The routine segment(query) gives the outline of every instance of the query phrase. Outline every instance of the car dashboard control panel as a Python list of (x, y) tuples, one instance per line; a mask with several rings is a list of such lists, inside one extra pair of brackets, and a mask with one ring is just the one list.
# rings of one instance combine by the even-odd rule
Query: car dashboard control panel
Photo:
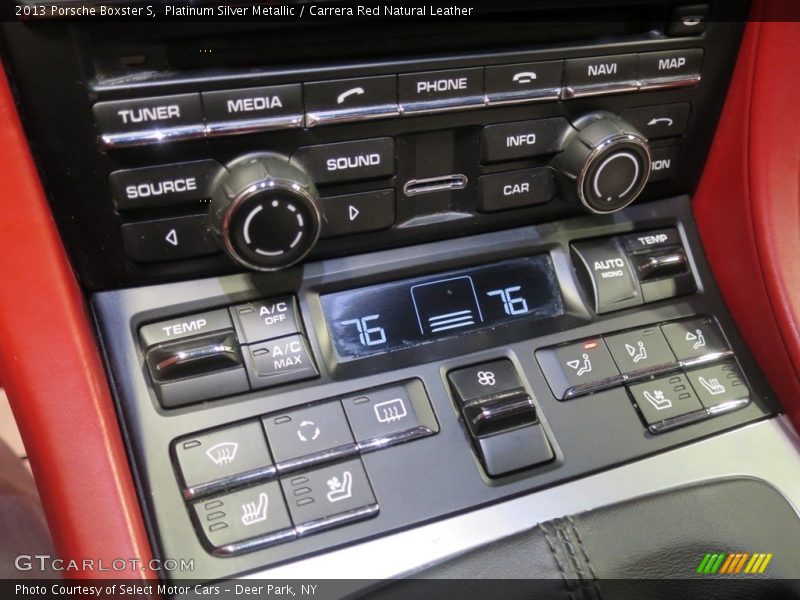
[(278, 272), (236, 275), (97, 293), (91, 299), (115, 382), (120, 413), (144, 490), (142, 498), (160, 553), (193, 557), (209, 578), (221, 578), (280, 564), (445, 517), (634, 460), (775, 414), (780, 408), (733, 325), (701, 253), (687, 196), (627, 207), (615, 215), (595, 215), (311, 263)]
[[(218, 31), (203, 23), (149, 24), (147, 33), (80, 23), (54, 30), (45, 23), (5, 24), (6, 59), (65, 244), (86, 288), (97, 290), (219, 275), (245, 270), (278, 271), (300, 263), (564, 219), (584, 213), (609, 214), (631, 204), (691, 192), (697, 184), (733, 67), (747, 1), (687, 5), (671, 0), (591, 7), (570, 0), (558, 9), (546, 2), (531, 2), (511, 19), (500, 10), (491, 20), (452, 24), (448, 37), (426, 23), (397, 21), (319, 28), (300, 34), (282, 24), (239, 23)], [(59, 94), (41, 93), (45, 73)], [(50, 135), (53, 121), (61, 123), (61, 136)], [(578, 3), (587, 23), (574, 22)]]

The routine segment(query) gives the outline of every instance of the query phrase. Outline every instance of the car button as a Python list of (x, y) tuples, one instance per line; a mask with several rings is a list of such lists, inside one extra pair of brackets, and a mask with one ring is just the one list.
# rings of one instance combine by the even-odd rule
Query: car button
[(306, 120), (307, 127), (329, 123), (353, 121), (397, 116), (399, 112), (397, 101), (397, 84), (395, 75), (306, 83), (304, 85)]
[(263, 418), (262, 422), (279, 471), (288, 470), (320, 460), (327, 460), (356, 451), (355, 443), (342, 407), (338, 401), (333, 401), (283, 413), (272, 414)]
[(616, 237), (580, 242), (572, 245), (573, 254), (577, 256), (576, 267), (584, 288), (594, 300), (594, 309), (598, 315), (642, 304), (641, 294), (627, 255)]
[(651, 149), (651, 169), (648, 183), (652, 183), (660, 181), (664, 181), (672, 179), (675, 173), (678, 160), (679, 146), (671, 146), (671, 147)]
[(249, 344), (291, 335), (300, 332), (300, 319), (296, 300), (294, 296), (287, 295), (233, 306), (229, 309), (235, 324), (239, 339), (242, 343)]
[(564, 87), (562, 91), (562, 97), (566, 99), (589, 95), (603, 94), (628, 91), (634, 91), (638, 89), (637, 70), (637, 54), (627, 54), (623, 55), (594, 57), (567, 60), (565, 66)]
[(194, 215), (122, 224), (120, 229), (125, 253), (130, 260), (143, 263), (192, 258), (220, 253), (221, 248), (208, 227), (208, 219), (206, 215)]
[(536, 357), (556, 399), (565, 399), (621, 383), (623, 378), (616, 366), (602, 338), (594, 338), (562, 346), (536, 351)]
[(448, 372), (448, 379), (457, 397), (462, 404), (489, 396), (525, 389), (513, 364), (509, 359), (501, 359)]
[(278, 482), (271, 482), (217, 497), (197, 502), (193, 505), (196, 520), (208, 545), (215, 549), (214, 554), (229, 555), (264, 547), (296, 537)]
[(355, 520), (370, 517), (378, 513), (379, 508), (363, 466), (359, 458), (341, 463), (281, 478), (281, 483), (298, 534), (302, 535)]
[(488, 105), (495, 105), (526, 102), (549, 99), (558, 99), (561, 91), (563, 61), (550, 61), (507, 65), (487, 66), (485, 70), (485, 94)]
[(337, 196), (324, 197), (319, 200), (322, 212), (322, 222), (321, 237), (327, 238), (381, 230), (391, 227), (395, 221), (395, 191), (391, 189), (380, 190)]
[(604, 337), (606, 343), (621, 373), (626, 375), (640, 371), (666, 370), (677, 367), (677, 362), (667, 342), (660, 329), (656, 326)]
[(544, 167), (518, 170), (480, 176), (478, 180), (477, 207), (480, 212), (493, 212), (547, 203), (555, 197), (557, 190), (552, 174), (552, 169)]
[(414, 438), (432, 434), (438, 432), (438, 426), (425, 389), (419, 380), (412, 380), (405, 384), (379, 388), (353, 394), (341, 400), (355, 438), (360, 450), (373, 449)]
[(748, 404), (750, 397), (750, 392), (738, 367), (732, 360), (724, 363), (686, 372), (687, 376), (702, 404), (713, 413), (726, 411)]
[(305, 337), (298, 334), (242, 347), (249, 380), (253, 389), (263, 388), (311, 378), (318, 376), (318, 371), (311, 356)]
[(685, 375), (677, 374), (639, 384), (627, 386), (651, 432), (656, 433), (707, 416), (702, 405), (694, 392)]
[(461, 108), (484, 106), (483, 68), (468, 68), (466, 69), (404, 74), (398, 75), (398, 97), (401, 115)]
[(692, 363), (701, 362), (731, 353), (723, 337), (721, 332), (713, 321), (707, 318), (699, 318), (690, 320), (671, 323), (662, 325), (661, 328), (675, 355), (680, 361)]
[(645, 53), (639, 54), (638, 63), (638, 71), (642, 89), (656, 88), (678, 84), (691, 85), (695, 84), (700, 80), (703, 60), (703, 49), (687, 49), (671, 51)]
[(222, 167), (217, 161), (211, 160), (196, 161), (117, 171), (111, 173), (109, 180), (115, 202), (119, 210), (131, 210), (163, 207), (201, 202), (210, 198), (212, 181)]
[(271, 458), (264, 435), (259, 422), (256, 421), (186, 437), (176, 441), (173, 447), (174, 454), (180, 470), (185, 498), (194, 498), (231, 485), (240, 484), (256, 479), (274, 475), (276, 471)]
[(565, 131), (570, 127), (567, 121), (562, 116), (553, 118), (533, 120), (491, 125), (483, 128), (481, 142), (481, 160), (485, 163), (505, 161), (555, 153), (560, 150), (561, 140)]
[(657, 139), (682, 136), (687, 128), (691, 107), (690, 103), (677, 103), (671, 104), (631, 108), (623, 110), (622, 117), (650, 140)]
[(205, 136), (205, 127), (200, 94), (193, 93), (169, 96), (100, 102), (95, 103), (92, 108), (94, 117), (99, 131), (101, 144), (106, 147), (118, 147)]
[(395, 146), (393, 138), (384, 137), (380, 138), (303, 147), (298, 149), (293, 158), (307, 168), (317, 184), (334, 183), (388, 177), (395, 173)]
[(140, 330), (140, 336), (143, 347), (148, 348), (156, 344), (173, 341), (208, 333), (229, 329), (233, 327), (229, 314), (224, 308), (200, 313), (194, 314), (142, 326)]
[(302, 93), (300, 83), (276, 86), (206, 92), (201, 95), (209, 133), (226, 133), (238, 131), (243, 132), (301, 126), (303, 121)]

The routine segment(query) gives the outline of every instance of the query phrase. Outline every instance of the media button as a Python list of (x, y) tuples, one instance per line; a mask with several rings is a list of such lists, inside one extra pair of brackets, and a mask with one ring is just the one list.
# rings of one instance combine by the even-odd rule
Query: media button
[(304, 84), (306, 119), (306, 127), (330, 123), (354, 121), (398, 116), (396, 75), (385, 76), (317, 82)]
[(485, 105), (483, 80), (484, 68), (468, 68), (464, 69), (405, 74), (398, 75), (398, 96), (401, 115), (463, 108), (478, 107)]
[(487, 66), (485, 72), (485, 92), (486, 100), (489, 105), (494, 105), (529, 102), (539, 100), (558, 99), (561, 91), (563, 61), (550, 61), (507, 65)]
[(244, 133), (253, 131), (302, 126), (303, 117), (302, 96), (300, 83), (276, 86), (207, 92), (201, 94), (206, 118), (208, 122), (207, 129), (210, 134), (221, 133)]
[(584, 96), (633, 91), (638, 90), (637, 69), (637, 54), (632, 54), (596, 57), (566, 60), (565, 70), (564, 87), (562, 97), (566, 99)]
[(100, 143), (108, 148), (152, 143), (205, 136), (205, 127), (200, 94), (194, 93), (169, 96), (98, 102), (91, 108), (100, 134)]

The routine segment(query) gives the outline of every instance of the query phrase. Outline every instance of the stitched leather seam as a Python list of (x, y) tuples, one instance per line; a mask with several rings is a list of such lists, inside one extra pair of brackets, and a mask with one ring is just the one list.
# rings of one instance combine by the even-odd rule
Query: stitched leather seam
[(602, 600), (603, 595), (598, 582), (598, 578), (590, 560), (588, 552), (575, 522), (571, 515), (567, 515), (566, 519), (570, 525), (585, 561), (587, 567), (591, 576), (593, 589), (596, 591), (597, 597)]
[(575, 595), (573, 590), (570, 589), (569, 580), (558, 554), (545, 525), (545, 523), (540, 523), (539, 527), (543, 533), (547, 544), (555, 561), (562, 578), (562, 582), (564, 583), (565, 589), (569, 597), (574, 600), (579, 600)]

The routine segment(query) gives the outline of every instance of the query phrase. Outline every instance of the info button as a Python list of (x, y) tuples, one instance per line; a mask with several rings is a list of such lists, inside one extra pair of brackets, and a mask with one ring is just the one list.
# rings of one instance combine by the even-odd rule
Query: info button
[(506, 123), (487, 126), (482, 130), (481, 147), (481, 161), (485, 163), (505, 161), (555, 153), (561, 149), (561, 142), (564, 135), (570, 128), (568, 122), (562, 117)]

